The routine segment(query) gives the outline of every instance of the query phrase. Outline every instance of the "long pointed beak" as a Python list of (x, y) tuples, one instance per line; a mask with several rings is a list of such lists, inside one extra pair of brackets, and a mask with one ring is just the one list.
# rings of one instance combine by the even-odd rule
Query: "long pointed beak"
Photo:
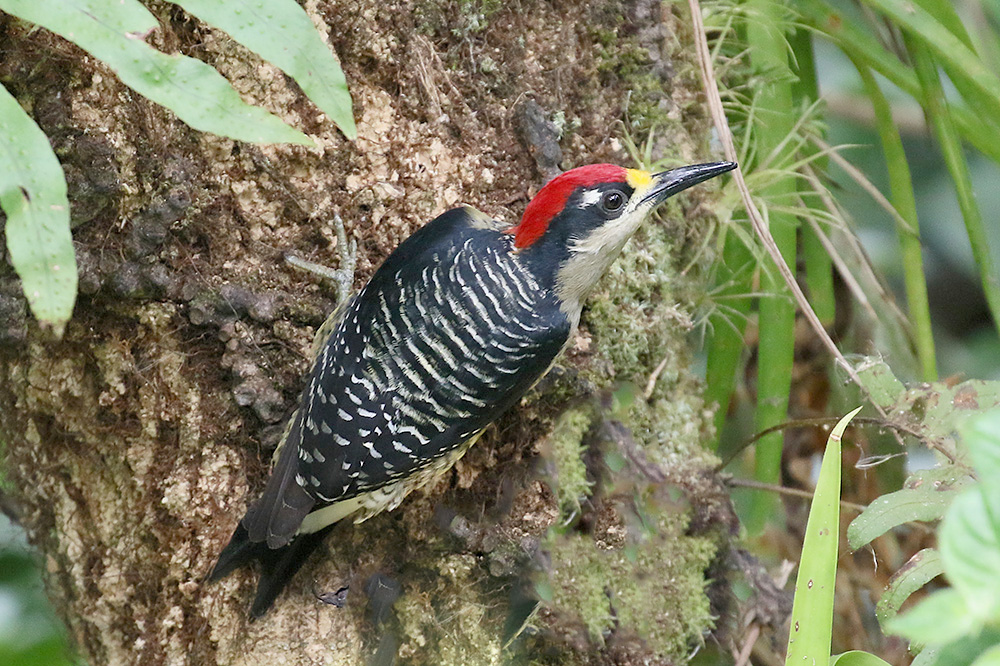
[(735, 162), (714, 162), (703, 164), (685, 166), (662, 172), (653, 175), (653, 185), (643, 198), (643, 202), (652, 201), (654, 206), (664, 201), (668, 198), (690, 187), (734, 169), (738, 166)]

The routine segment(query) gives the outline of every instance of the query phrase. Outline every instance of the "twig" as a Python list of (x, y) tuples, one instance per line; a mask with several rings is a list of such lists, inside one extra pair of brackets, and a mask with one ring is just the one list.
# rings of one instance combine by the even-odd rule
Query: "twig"
[[(715, 468), (717, 472), (723, 470), (745, 450), (762, 437), (773, 432), (792, 428), (828, 426), (836, 423), (840, 417), (813, 417), (815, 418), (794, 419), (770, 427), (759, 432), (744, 442)], [(956, 462), (955, 456), (940, 443), (925, 437), (921, 433), (905, 424), (868, 417), (857, 417), (852, 422), (853, 426), (869, 425), (889, 429), (897, 433), (909, 435), (945, 456), (952, 463)]]
[[(814, 495), (812, 492), (804, 490), (786, 487), (750, 479), (745, 479), (731, 478), (725, 482), (730, 486), (741, 487), (772, 492), (779, 494), (812, 500)], [(840, 500), (841, 506), (859, 513), (863, 512), (868, 507), (864, 505), (844, 500)]]
[(760, 625), (754, 623), (749, 629), (742, 647), (736, 659), (735, 666), (747, 666), (754, 646), (760, 634)]
[(651, 397), (655, 389), (658, 378), (664, 369), (670, 357), (669, 355), (663, 359), (650, 375), (644, 391), (644, 398), (648, 401)]

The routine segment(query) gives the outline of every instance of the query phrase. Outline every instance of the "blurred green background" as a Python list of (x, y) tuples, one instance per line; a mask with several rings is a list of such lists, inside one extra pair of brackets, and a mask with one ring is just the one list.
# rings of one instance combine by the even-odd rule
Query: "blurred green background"
[(7, 666), (58, 666), (71, 664), (63, 629), (44, 593), (40, 572), (41, 563), (37, 554), (30, 550), (23, 531), (6, 516), (0, 513), (0, 664)]

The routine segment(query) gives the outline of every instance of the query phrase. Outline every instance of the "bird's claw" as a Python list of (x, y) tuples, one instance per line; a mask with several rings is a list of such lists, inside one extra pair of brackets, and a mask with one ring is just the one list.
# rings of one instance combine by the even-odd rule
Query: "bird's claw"
[(357, 260), (357, 243), (354, 239), (348, 240), (343, 221), (339, 214), (334, 215), (334, 224), (337, 240), (337, 248), (339, 259), (339, 267), (335, 269), (303, 259), (293, 254), (285, 254), (285, 260), (287, 264), (301, 270), (314, 274), (320, 278), (334, 283), (338, 291), (338, 302), (342, 303), (350, 296), (353, 286)]

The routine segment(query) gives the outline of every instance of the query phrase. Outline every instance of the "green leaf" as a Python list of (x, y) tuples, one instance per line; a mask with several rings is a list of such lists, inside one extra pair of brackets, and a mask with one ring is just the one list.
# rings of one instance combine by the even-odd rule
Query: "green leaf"
[(970, 612), (963, 595), (957, 589), (944, 589), (932, 594), (908, 611), (897, 616), (887, 623), (886, 632), (902, 636), (919, 645), (947, 643), (961, 638), (978, 627), (979, 623)]
[(885, 407), (897, 403), (905, 392), (906, 388), (902, 382), (897, 379), (889, 366), (880, 360), (873, 358), (868, 358), (856, 365), (856, 370), (866, 392), (870, 398), (875, 404)]
[[(965, 423), (985, 410), (1000, 409), (1000, 381), (969, 380), (955, 385), (938, 382), (905, 387), (893, 377), (891, 369), (881, 360), (868, 357), (857, 364), (856, 369), (866, 390), (875, 402), (881, 406), (898, 429), (911, 434), (929, 445), (957, 458), (961, 466), (966, 465), (964, 448), (956, 448), (956, 435)], [(955, 470), (957, 476), (962, 470)]]
[(890, 666), (887, 662), (876, 656), (866, 652), (854, 650), (831, 657), (830, 666)]
[(949, 509), (939, 529), (938, 538), (942, 560), (947, 577), (955, 589), (962, 594), (970, 611), (980, 619), (989, 619), (1000, 607), (1000, 501), (1000, 488), (980, 484), (960, 494)]
[(111, 67), (124, 83), (142, 95), (174, 112), (180, 119), (195, 129), (248, 142), (282, 142), (312, 145), (312, 140), (263, 109), (246, 104), (228, 82), (214, 69), (198, 60), (178, 54), (167, 55), (156, 50), (142, 39), (158, 26), (154, 17), (134, 0), (0, 0), (0, 9), (46, 28), (73, 42)]
[(829, 660), (831, 646), (834, 592), (838, 554), (841, 477), (841, 437), (851, 419), (861, 410), (860, 406), (841, 419), (829, 436), (808, 518), (799, 569), (797, 576), (786, 659), (787, 664), (816, 664)]
[(915, 0), (922, 8), (937, 20), (971, 50), (975, 50), (974, 42), (965, 27), (951, 0)]
[[(977, 659), (1000, 643), (1000, 631), (991, 627), (985, 627), (979, 631), (960, 638), (945, 645), (928, 648), (924, 652), (931, 651), (934, 656), (934, 660), (928, 660), (925, 666), (971, 666)], [(920, 666), (915, 659), (914, 666)]]
[(992, 483), (1000, 466), (1000, 411), (994, 410), (963, 424), (961, 429), (966, 447), (975, 468), (983, 481), (962, 493), (950, 507), (940, 528), (938, 536), (942, 562), (949, 581), (964, 597), (971, 612), (980, 620), (993, 620), (1000, 609), (1000, 489)]
[(333, 120), (349, 139), (356, 139), (356, 130), (352, 110), (352, 102), (343, 72), (338, 61), (321, 37), (306, 12), (293, 0), (268, 0), (264, 1), (230, 0), (224, 3), (213, 0), (172, 0), (190, 13), (229, 34), (235, 40), (281, 69), (295, 80), (310, 99)]
[(995, 646), (983, 652), (973, 663), (972, 666), (1000, 666), (1000, 646)]
[(935, 666), (940, 650), (940, 646), (927, 646), (917, 654), (912, 661), (911, 666)]
[(34, 315), (42, 324), (51, 326), (59, 336), (71, 316), (77, 292), (77, 270), (70, 229), (70, 212), (64, 173), (45, 135), (4, 87), (0, 85), (0, 206), (7, 215), (6, 240), (12, 263), (21, 280), (24, 293)]
[[(918, 642), (941, 645), (939, 657), (929, 663), (956, 666), (971, 664), (1000, 642), (1000, 635), (991, 626), (1000, 610), (1000, 489), (991, 483), (981, 482), (959, 493), (949, 508), (938, 532), (941, 563), (952, 588), (934, 593), (911, 610), (886, 622), (886, 629)], [(998, 464), (998, 415), (993, 411), (965, 424), (961, 428), (969, 454), (982, 479), (994, 479)], [(983, 395), (981, 391), (963, 396), (965, 402)]]
[(1000, 410), (993, 410), (967, 422), (960, 429), (963, 439), (968, 447), (973, 466), (981, 479), (995, 479), (1000, 478)]
[(949, 478), (949, 474), (954, 474), (955, 470), (950, 467), (921, 471), (908, 479), (903, 489), (881, 496), (872, 502), (848, 527), (847, 536), (850, 547), (856, 550), (898, 525), (913, 521), (933, 521), (941, 519), (956, 496), (959, 485)]
[(914, 593), (943, 572), (943, 568), (939, 552), (931, 548), (925, 548), (916, 553), (897, 571), (890, 578), (887, 588), (877, 605), (876, 614), (882, 626), (896, 615), (904, 602)]

